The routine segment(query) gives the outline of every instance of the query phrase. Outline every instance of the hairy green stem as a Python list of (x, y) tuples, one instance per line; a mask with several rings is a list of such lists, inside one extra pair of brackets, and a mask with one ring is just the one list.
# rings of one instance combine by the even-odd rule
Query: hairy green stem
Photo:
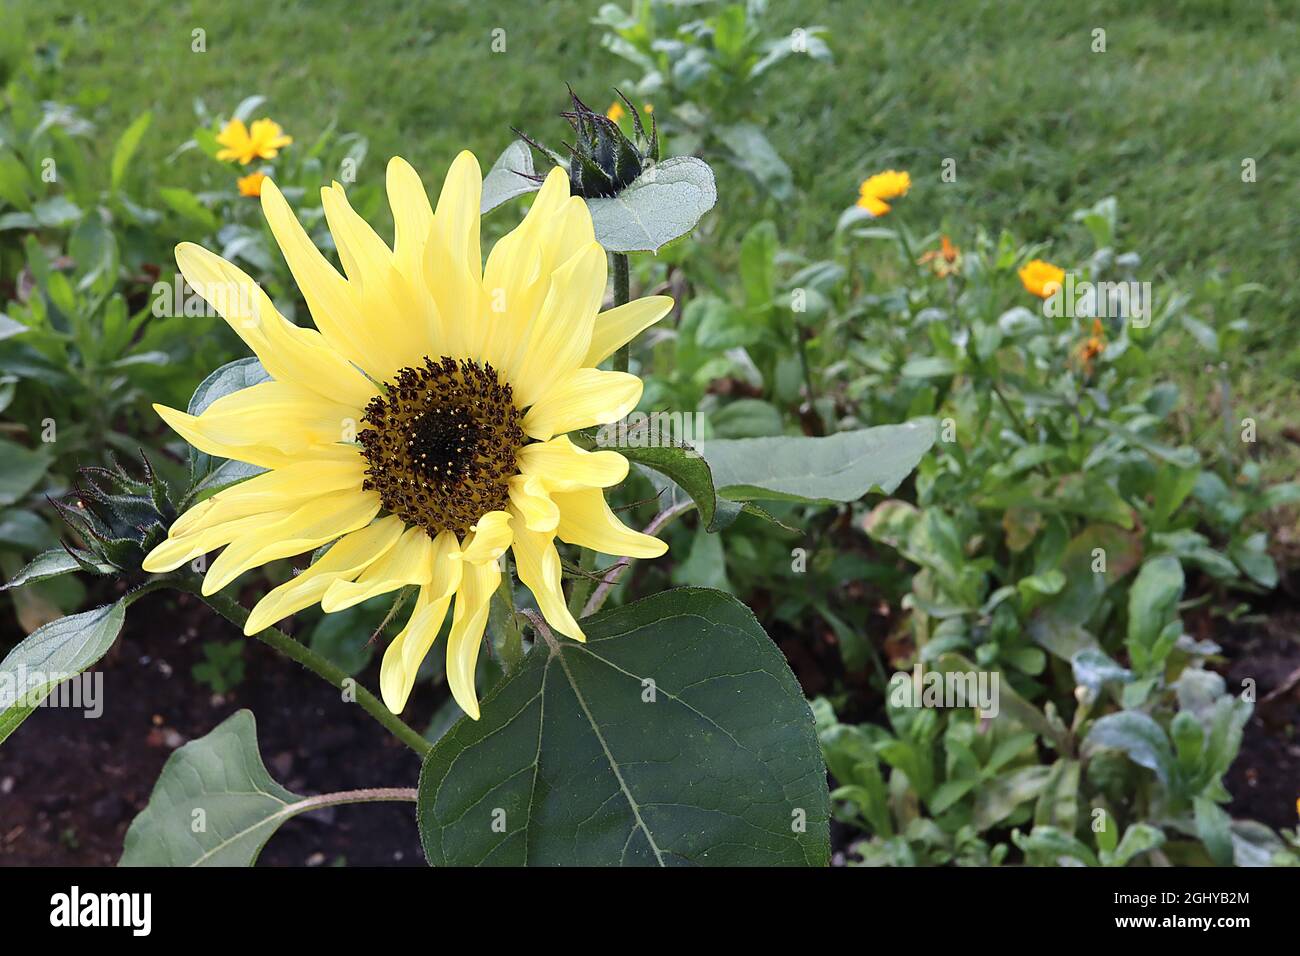
[(419, 794), (415, 788), (369, 788), (335, 792), (308, 797), (294, 805), (294, 809), (307, 812), (325, 807), (360, 803), (402, 801), (416, 802)]
[[(627, 254), (613, 253), (612, 257), (613, 265), (614, 303), (616, 307), (628, 303), (630, 299), (630, 289), (629, 260)], [(630, 365), (630, 355), (631, 347), (630, 342), (620, 347), (615, 354), (614, 370), (627, 373)]]
[[(397, 738), (422, 757), (433, 747), (425, 738), (394, 714), (374, 695), (339, 667), (275, 627), (269, 627), (252, 635), (338, 688), (355, 694), (356, 701), (372, 717)], [(222, 616), (242, 629), (248, 617), (248, 611), (232, 598), (220, 594), (203, 596), (195, 582), (177, 582), (176, 587), (198, 596)]]

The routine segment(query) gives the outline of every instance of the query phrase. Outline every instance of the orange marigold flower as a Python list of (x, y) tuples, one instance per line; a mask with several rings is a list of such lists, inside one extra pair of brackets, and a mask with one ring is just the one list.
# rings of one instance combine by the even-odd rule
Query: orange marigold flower
[(265, 173), (258, 171), (237, 179), (237, 185), (240, 195), (250, 197), (260, 197), (263, 183), (267, 177)]
[(926, 251), (917, 262), (922, 265), (932, 263), (931, 267), (936, 276), (943, 278), (959, 273), (961, 260), (961, 250), (953, 244), (947, 235), (942, 235), (939, 249)]
[(888, 170), (871, 176), (861, 183), (859, 200), (855, 203), (877, 217), (887, 214), (892, 207), (885, 201), (906, 195), (910, 187), (910, 175), (904, 171)]
[(1066, 276), (1064, 270), (1043, 260), (1035, 259), (1025, 264), (1018, 273), (1025, 289), (1039, 298), (1048, 298), (1060, 289)]
[(279, 124), (266, 117), (253, 122), (249, 128), (242, 120), (232, 119), (225, 125), (217, 136), (217, 142), (225, 148), (218, 151), (216, 158), (221, 161), (235, 160), (244, 166), (258, 159), (272, 159), (278, 154), (279, 149), (292, 143), (292, 137), (285, 134)]
[(1103, 353), (1107, 345), (1104, 327), (1100, 319), (1094, 318), (1090, 335), (1080, 346), (1078, 352), (1079, 361), (1086, 375), (1091, 375), (1094, 360)]

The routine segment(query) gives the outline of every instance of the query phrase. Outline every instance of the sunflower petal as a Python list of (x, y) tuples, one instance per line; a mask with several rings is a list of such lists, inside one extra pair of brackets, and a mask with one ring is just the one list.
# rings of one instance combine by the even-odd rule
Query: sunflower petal
[(179, 537), (198, 532), (207, 527), (239, 518), (285, 509), (320, 495), (353, 488), (361, 490), (366, 465), (359, 455), (354, 454), (351, 458), (333, 461), (310, 460), (300, 461), (253, 477), (220, 491), (178, 517), (169, 530), (169, 537)]
[(348, 288), (363, 315), (383, 317), (366, 325), (367, 333), (375, 339), (376, 352), (385, 363), (373, 377), (381, 381), (388, 380), (414, 357), (429, 353), (434, 345), (429, 331), (434, 327), (436, 310), (431, 296), (419, 294), (398, 268), (393, 253), (373, 229), (349, 204), (343, 187), (336, 182), (321, 191), (326, 217), (349, 282)]
[(519, 451), (517, 461), (520, 472), (526, 476), (540, 477), (549, 490), (568, 491), (583, 487), (607, 487), (620, 483), (627, 475), (629, 466), (626, 458), (616, 452), (608, 450), (589, 452), (575, 446), (567, 436), (562, 435), (549, 441), (528, 444)]
[(499, 585), (501, 574), (497, 563), (471, 564), (466, 562), (460, 587), (457, 592), (447, 654), (447, 678), (453, 696), (467, 715), (476, 720), (480, 715), (475, 686), (475, 673), (484, 630), (487, 622), (491, 596)]
[(551, 534), (529, 531), (521, 516), (514, 516), (514, 539), (512, 549), (520, 581), (531, 590), (544, 617), (553, 629), (573, 639), (586, 641), (585, 634), (567, 607), (561, 584), (561, 562)]
[(639, 377), (623, 372), (604, 371), (592, 368), (576, 368), (560, 378), (524, 416), (522, 427), (529, 436), (540, 441), (547, 441), (557, 434), (617, 421), (636, 408), (643, 392), (643, 383)]
[(328, 588), (321, 601), (322, 608), (328, 613), (340, 611), (373, 597), (410, 585), (424, 586), (430, 582), (434, 550), (433, 542), (421, 527), (409, 527), (403, 534), (400, 540), (379, 560), (362, 571), (355, 581), (335, 580)]
[(528, 326), (540, 307), (548, 286), (542, 271), (542, 245), (540, 239), (543, 229), (570, 196), (569, 181), (564, 168), (556, 166), (550, 171), (523, 221), (494, 244), (484, 268), (483, 287), (491, 308), (486, 317), (484, 357), (495, 366), (510, 372), (517, 347), (525, 337)]
[(509, 512), (499, 510), (490, 512), (481, 517), (473, 527), (470, 542), (461, 553), (465, 561), (476, 565), (497, 560), (510, 546), (512, 536)]
[[(155, 546), (142, 562), (142, 569), (151, 573), (161, 573), (171, 571), (196, 558), (226, 545), (242, 535), (288, 515), (288, 509), (275, 512), (248, 516), (208, 526), (189, 534), (170, 537)], [(206, 502), (196, 507), (202, 508)]]
[(420, 665), (438, 635), (450, 604), (450, 598), (431, 599), (429, 586), (420, 589), (415, 607), (406, 625), (385, 651), (381, 667), (380, 686), (382, 699), (391, 712), (398, 715), (404, 709), (417, 676)]
[(539, 532), (553, 532), (559, 520), (559, 510), (551, 499), (542, 479), (536, 476), (517, 475), (509, 480), (509, 496), (512, 510), (523, 518), (526, 526), (529, 530)]
[(257, 356), (268, 373), (277, 380), (288, 381), (313, 390), (330, 399), (361, 409), (376, 392), (375, 387), (339, 353), (330, 348), (318, 331), (292, 325), (278, 312), (265, 292), (244, 272), (218, 256), (192, 243), (182, 243), (176, 247), (176, 261), (187, 281), (226, 321)]
[(675, 301), (669, 296), (650, 296), (634, 300), (596, 315), (591, 341), (583, 364), (594, 367), (650, 326), (656, 323), (672, 310)]
[(366, 527), (343, 536), (313, 564), (295, 577), (271, 590), (254, 606), (244, 626), (244, 634), (251, 635), (303, 609), (319, 602), (330, 585), (337, 580), (351, 580), (384, 555), (397, 543), (404, 529), (402, 521), (394, 516), (387, 516), (371, 523)]
[(556, 380), (581, 364), (589, 348), (594, 321), (604, 295), (607, 278), (606, 253), (598, 243), (592, 242), (554, 270), (543, 304), (529, 327), (526, 340), (520, 343), (509, 372), (509, 378), (520, 406), (525, 407), (539, 401)]
[(394, 256), (398, 269), (413, 286), (423, 281), (422, 264), (425, 244), (433, 226), (433, 212), (425, 189), (417, 172), (401, 157), (393, 157), (389, 162), (386, 173), (387, 192), (395, 226)]
[(350, 490), (322, 496), (302, 504), (285, 517), (275, 521), (264, 521), (256, 528), (232, 541), (210, 566), (201, 589), (204, 596), (217, 592), (246, 571), (276, 559), (296, 555), (328, 543), (341, 535), (364, 527), (373, 520), (381, 507), (377, 493)]
[[(244, 388), (218, 398), (197, 417), (187, 416), (191, 427), (222, 447), (256, 446), (280, 451), (293, 456), (310, 446), (325, 445), (354, 440), (362, 413), (355, 407), (330, 401), (313, 391), (285, 382), (267, 381)], [(169, 424), (181, 413), (170, 410)]]
[(592, 549), (603, 554), (625, 556), (635, 558), (655, 558), (666, 552), (667, 544), (662, 540), (627, 528), (610, 509), (601, 490), (592, 488), (554, 494), (554, 499), (559, 507), (561, 515), (556, 535), (563, 541)]
[(307, 303), (314, 322), (328, 344), (375, 379), (381, 379), (394, 357), (385, 355), (370, 327), (376, 320), (362, 311), (345, 278), (339, 274), (313, 243), (275, 184), (268, 179), (262, 184), (261, 201), (264, 215), (281, 250), (297, 285)]

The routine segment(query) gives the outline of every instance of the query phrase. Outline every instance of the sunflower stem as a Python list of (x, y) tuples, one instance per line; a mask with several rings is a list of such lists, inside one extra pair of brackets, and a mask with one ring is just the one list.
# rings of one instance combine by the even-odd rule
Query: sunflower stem
[[(356, 702), (371, 716), (402, 742), (423, 757), (432, 748), (432, 744), (388, 709), (382, 702), (343, 670), (275, 627), (269, 627), (252, 635), (322, 678), (344, 692), (354, 694)], [(180, 589), (196, 595), (226, 619), (242, 629), (249, 612), (233, 598), (219, 594), (203, 596), (196, 582), (183, 582), (175, 585)]]
[[(630, 301), (630, 289), (629, 260), (627, 254), (612, 253), (614, 289), (614, 303), (615, 307), (626, 304)], [(629, 342), (620, 347), (615, 354), (614, 369), (621, 372), (629, 371), (631, 346)]]

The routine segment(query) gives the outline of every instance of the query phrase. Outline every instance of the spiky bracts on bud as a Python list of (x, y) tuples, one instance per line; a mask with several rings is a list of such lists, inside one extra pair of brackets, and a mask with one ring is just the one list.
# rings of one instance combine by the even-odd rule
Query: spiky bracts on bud
[(141, 449), (139, 453), (143, 479), (135, 478), (111, 455), (111, 468), (92, 466), (80, 468), (73, 492), (61, 500), (51, 501), (71, 528), (83, 539), (86, 551), (65, 545), (66, 550), (85, 571), (103, 573), (105, 565), (128, 574), (139, 572), (143, 556), (165, 538), (169, 526), (177, 515), (165, 485)]
[[(619, 90), (614, 90), (632, 117), (634, 136), (630, 139), (617, 123), (604, 114), (594, 111), (579, 99), (570, 86), (571, 109), (561, 113), (576, 133), (576, 143), (561, 143), (569, 153), (568, 163), (572, 194), (586, 198), (606, 198), (615, 196), (638, 178), (649, 164), (659, 161), (659, 146), (656, 123), (653, 114), (648, 135), (637, 108)], [(515, 128), (515, 133), (557, 165), (565, 164), (564, 157)], [(541, 182), (545, 176), (530, 176), (534, 181)]]

